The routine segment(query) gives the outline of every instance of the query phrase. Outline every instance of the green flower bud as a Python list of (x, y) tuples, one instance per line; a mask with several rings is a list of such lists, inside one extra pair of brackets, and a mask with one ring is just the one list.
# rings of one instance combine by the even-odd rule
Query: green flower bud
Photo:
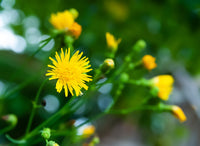
[(122, 73), (120, 77), (120, 81), (124, 83), (128, 81), (129, 79), (129, 75), (126, 73)]
[(129, 55), (128, 54), (125, 58), (125, 59), (126, 62), (130, 62), (131, 60), (131, 56)]
[(146, 42), (143, 40), (138, 40), (134, 46), (133, 47), (134, 50), (138, 52), (142, 51), (145, 47), (146, 49)]
[(115, 65), (113, 59), (108, 59), (110, 58), (106, 59), (105, 59), (103, 64), (100, 66), (102, 67), (100, 67), (102, 72), (104, 73), (108, 73), (112, 68), (113, 70)]
[(70, 11), (69, 12), (73, 15), (74, 19), (76, 19), (79, 15), (79, 13), (76, 9), (72, 8), (68, 10)]
[(1, 118), (13, 126), (15, 126), (16, 125), (18, 121), (17, 116), (13, 114), (8, 114), (10, 115), (6, 115)]
[(44, 128), (41, 133), (41, 136), (45, 139), (49, 139), (51, 135), (51, 131), (50, 128)]
[(56, 142), (52, 141), (48, 141), (46, 145), (47, 146), (59, 146)]
[(100, 141), (99, 137), (95, 136), (92, 141), (93, 144), (99, 144), (100, 142)]

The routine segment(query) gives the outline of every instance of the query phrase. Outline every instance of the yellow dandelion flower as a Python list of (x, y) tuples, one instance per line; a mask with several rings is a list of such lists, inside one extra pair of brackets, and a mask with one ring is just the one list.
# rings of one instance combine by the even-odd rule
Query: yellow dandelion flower
[(50, 22), (56, 29), (61, 30), (67, 30), (72, 26), (74, 22), (74, 18), (73, 16), (69, 11), (65, 10), (64, 12), (59, 12), (56, 14), (52, 14), (50, 18)]
[(153, 86), (157, 87), (159, 89), (158, 93), (158, 97), (162, 99), (162, 100), (166, 100), (168, 99), (171, 92), (173, 88), (172, 86), (174, 81), (173, 77), (170, 75), (159, 75), (161, 76), (157, 76), (155, 77), (151, 80), (153, 84)]
[(69, 29), (69, 33), (76, 38), (78, 38), (80, 35), (82, 31), (82, 29), (81, 25), (80, 25), (77, 23), (75, 21)]
[(172, 108), (172, 112), (174, 116), (178, 119), (179, 119), (180, 122), (183, 122), (187, 120), (187, 119), (184, 113), (180, 107), (175, 105), (173, 105)]
[(145, 68), (149, 70), (153, 70), (152, 69), (156, 68), (157, 64), (155, 62), (156, 59), (150, 55), (146, 55), (142, 58), (142, 62)]
[(62, 47), (61, 50), (60, 57), (57, 52), (55, 56), (56, 60), (50, 57), (48, 58), (52, 61), (53, 65), (47, 65), (52, 69), (47, 71), (46, 76), (51, 76), (48, 80), (57, 79), (56, 88), (58, 93), (59, 91), (59, 94), (64, 86), (65, 95), (67, 98), (68, 94), (68, 90), (74, 97), (74, 90), (77, 97), (78, 96), (81, 94), (81, 88), (83, 88), (87, 91), (88, 87), (85, 83), (86, 82), (88, 82), (92, 80), (90, 75), (85, 74), (93, 69), (90, 69), (91, 65), (89, 65), (89, 61), (87, 57), (80, 57), (84, 54), (83, 53), (82, 51), (79, 55), (79, 51), (77, 51), (72, 55), (74, 56), (70, 57), (70, 49), (66, 49), (65, 53), (64, 54)]
[(95, 133), (95, 127), (92, 125), (88, 125), (90, 126), (85, 127), (83, 131), (83, 136), (89, 137)]
[(108, 47), (112, 50), (116, 51), (120, 42), (121, 42), (121, 39), (116, 40), (113, 35), (108, 32), (106, 34), (106, 39)]

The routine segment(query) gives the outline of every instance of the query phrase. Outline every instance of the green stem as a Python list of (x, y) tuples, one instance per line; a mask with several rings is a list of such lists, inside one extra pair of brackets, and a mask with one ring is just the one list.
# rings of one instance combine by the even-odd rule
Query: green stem
[(18, 140), (14, 139), (7, 134), (6, 133), (6, 138), (12, 142), (12, 143), (19, 144), (23, 144), (27, 141), (23, 140)]
[(33, 103), (33, 108), (29, 119), (26, 131), (26, 135), (29, 133), (33, 119), (37, 108), (38, 108), (37, 105), (41, 91), (42, 91), (42, 89), (47, 81), (49, 80), (47, 79), (45, 80), (44, 80), (39, 89), (36, 95), (35, 100)]
[(120, 96), (121, 92), (124, 87), (123, 83), (122, 85), (121, 83), (118, 87), (115, 95), (112, 102), (111, 103), (106, 109), (105, 111), (89, 119), (77, 126), (77, 128), (83, 126), (85, 124), (97, 119), (107, 114), (117, 101), (119, 96)]
[(53, 123), (53, 121), (55, 121), (59, 119), (64, 115), (71, 112), (69, 109), (69, 105), (70, 105), (74, 98), (76, 98), (75, 96), (57, 112), (45, 121), (38, 126), (32, 131), (26, 135), (24, 139), (28, 139), (34, 136), (43, 128), (47, 125), (51, 123)]
[(111, 103), (107, 108), (105, 111), (105, 113), (109, 112), (112, 107), (114, 106), (118, 99), (124, 87), (125, 86), (121, 83), (120, 85), (119, 83), (118, 89), (117, 87), (116, 93), (114, 97), (112, 102)]
[(149, 110), (163, 112), (167, 112), (171, 111), (171, 107), (170, 105), (166, 105), (162, 103), (159, 103), (155, 105), (141, 105), (137, 107), (127, 109), (113, 110), (106, 113), (111, 114), (127, 114), (135, 111), (142, 110)]
[(10, 125), (0, 130), (0, 135), (2, 135), (2, 134), (7, 132), (14, 128), (16, 126)]
[(113, 110), (111, 110), (108, 112), (106, 113), (111, 114), (126, 114), (130, 113), (134, 111), (143, 110), (159, 110), (159, 107), (157, 106), (150, 106), (145, 105), (141, 106), (128, 109)]
[(74, 52), (74, 48), (72, 43), (68, 43), (68, 49), (69, 47), (72, 54)]
[(151, 84), (152, 83), (148, 80), (144, 79), (139, 79), (141, 80), (129, 80), (127, 83), (140, 86), (140, 85), (143, 86), (150, 86)]

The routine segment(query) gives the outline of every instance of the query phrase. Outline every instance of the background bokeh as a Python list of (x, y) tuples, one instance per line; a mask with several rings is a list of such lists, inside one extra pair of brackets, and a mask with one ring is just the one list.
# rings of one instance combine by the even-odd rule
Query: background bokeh
[[(50, 15), (59, 11), (64, 11), (65, 9), (76, 8), (79, 12), (79, 16), (77, 22), (82, 25), (83, 30), (79, 39), (75, 42), (74, 47), (83, 51), (90, 58), (92, 66), (95, 70), (105, 59), (106, 46), (105, 33), (110, 32), (118, 38), (122, 38), (117, 54), (116, 63), (116, 69), (123, 61), (123, 59), (130, 51), (135, 42), (139, 39), (144, 39), (147, 43), (147, 48), (142, 54), (134, 56), (136, 59), (140, 58), (145, 54), (151, 54), (157, 58), (158, 67), (151, 72), (138, 71), (132, 73), (133, 78), (140, 77), (141, 72), (148, 78), (152, 77), (159, 74), (170, 74), (174, 76), (175, 80), (175, 86), (169, 101), (166, 103), (180, 105), (186, 114), (188, 120), (184, 123), (179, 123), (173, 116), (168, 113), (157, 113), (148, 111), (138, 112), (124, 116), (106, 116), (96, 121), (97, 132), (101, 140), (100, 146), (108, 145), (111, 146), (153, 145), (160, 146), (197, 146), (200, 142), (199, 138), (200, 132), (199, 120), (200, 116), (200, 96), (199, 92), (200, 82), (200, 61), (199, 57), (200, 53), (199, 45), (200, 39), (200, 0), (165, 0), (161, 1), (157, 0), (103, 0), (99, 1), (95, 0), (57, 0), (53, 1), (47, 0), (1, 0), (0, 5), (0, 95), (14, 88), (18, 84), (36, 75), (40, 77), (22, 91), (10, 96), (2, 100), (0, 97), (0, 115), (6, 114), (11, 112), (19, 116), (19, 123), (16, 128), (10, 133), (13, 137), (17, 137), (24, 133), (23, 128), (27, 122), (31, 107), (31, 101), (34, 98), (46, 70), (46, 64), (40, 62), (47, 62), (46, 58), (50, 55), (48, 51), (56, 46), (57, 42), (52, 39), (36, 56), (27, 63), (25, 61), (30, 55), (37, 50), (38, 46), (41, 46), (40, 41), (46, 38), (50, 35), (52, 28), (49, 22)], [(59, 98), (53, 86), (48, 85), (42, 95), (50, 105), (38, 112), (37, 119), (33, 122), (36, 125), (53, 113), (65, 102), (65, 99)], [(119, 103), (115, 106), (119, 108), (135, 106), (148, 93), (147, 89), (135, 87), (128, 85), (122, 93)], [(95, 98), (98, 106), (92, 106), (87, 109), (96, 108), (100, 110), (104, 109), (112, 99), (110, 93), (113, 84), (108, 84), (101, 88)], [(77, 115), (82, 114), (86, 116), (90, 114), (89, 112), (83, 113), (85, 106), (77, 112)], [(0, 137), (0, 141), (6, 141), (4, 137)]]

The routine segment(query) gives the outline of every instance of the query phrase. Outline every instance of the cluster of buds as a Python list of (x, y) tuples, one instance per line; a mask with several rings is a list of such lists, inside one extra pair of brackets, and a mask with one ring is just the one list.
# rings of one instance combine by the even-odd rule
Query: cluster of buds
[[(131, 82), (137, 85), (142, 85), (147, 86), (151, 88), (151, 94), (161, 99), (162, 100), (168, 100), (171, 93), (173, 89), (174, 78), (170, 75), (159, 75), (149, 80), (143, 79)], [(144, 55), (140, 61), (136, 63), (131, 62), (134, 55), (132, 52), (125, 57), (125, 61), (128, 65), (128, 69), (133, 69), (136, 67), (142, 67), (148, 70), (149, 71), (156, 68), (157, 66), (156, 62), (156, 58), (150, 55)], [(106, 37), (108, 48), (113, 51), (111, 51), (111, 54), (116, 52), (118, 48), (118, 46), (121, 41), (121, 39), (116, 40), (112, 34), (108, 33), (106, 33)], [(172, 112), (174, 116), (180, 120), (182, 122), (186, 120), (186, 117), (184, 113), (180, 107), (176, 106), (170, 106), (166, 105), (167, 107), (171, 107), (166, 111)], [(133, 52), (140, 52), (146, 48), (146, 42), (143, 40), (138, 40), (133, 47)], [(106, 59), (101, 67), (101, 68), (103, 72), (108, 71), (114, 66), (114, 61), (110, 59)], [(124, 72), (120, 74), (120, 80), (122, 84), (128, 82), (130, 82), (129, 77), (129, 76), (124, 70)]]
[(51, 129), (49, 128), (45, 128), (41, 131), (41, 135), (46, 141), (46, 146), (59, 146), (59, 144), (58, 144), (54, 141), (50, 140), (49, 142), (49, 140), (51, 136)]

